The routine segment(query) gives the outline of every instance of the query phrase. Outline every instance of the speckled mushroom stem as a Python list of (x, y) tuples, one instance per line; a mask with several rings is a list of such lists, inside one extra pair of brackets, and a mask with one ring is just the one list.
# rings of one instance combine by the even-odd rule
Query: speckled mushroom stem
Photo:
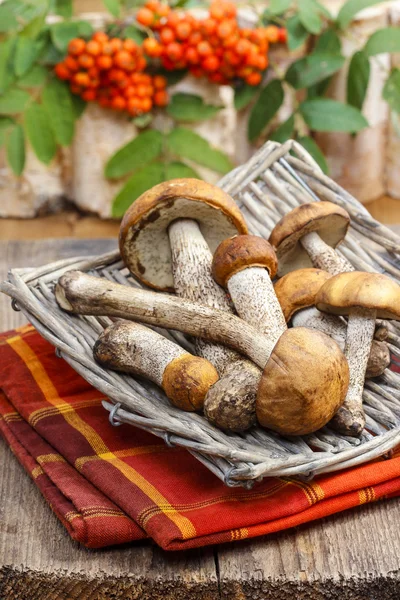
[(320, 268), (325, 270), (333, 275), (349, 271), (354, 271), (355, 269), (347, 259), (341, 256), (331, 247), (323, 241), (317, 232), (310, 232), (302, 237), (300, 241), (310, 258), (315, 268)]
[(226, 345), (247, 356), (261, 368), (265, 366), (273, 350), (273, 345), (267, 337), (261, 334), (253, 327), (235, 315), (182, 299), (177, 297), (114, 283), (102, 278), (95, 277), (79, 271), (70, 271), (59, 279), (55, 291), (55, 296), (60, 307), (68, 312), (88, 315), (118, 317), (180, 331), (195, 337), (202, 337), (208, 340)]
[(375, 328), (376, 310), (360, 308), (354, 308), (349, 316), (345, 349), (345, 353), (349, 366), (350, 379), (348, 391), (344, 402), (332, 420), (332, 426), (344, 435), (359, 436), (365, 425), (365, 416), (362, 405), (362, 397), (366, 370)]
[(275, 344), (283, 333), (287, 328), (286, 322), (280, 305), (275, 293), (274, 288), (267, 270), (260, 267), (249, 267), (232, 275), (227, 282), (227, 286), (235, 306), (237, 312), (241, 318), (255, 327), (262, 333), (267, 336), (271, 343)]
[[(314, 307), (309, 307), (300, 310), (295, 313), (292, 318), (292, 325), (295, 327), (306, 327), (318, 330), (328, 335), (337, 342), (343, 352), (345, 347), (347, 332), (347, 324), (345, 320), (338, 316), (323, 313)], [(390, 353), (387, 345), (383, 341), (372, 340), (366, 371), (366, 378), (373, 378), (381, 375), (390, 364)]]

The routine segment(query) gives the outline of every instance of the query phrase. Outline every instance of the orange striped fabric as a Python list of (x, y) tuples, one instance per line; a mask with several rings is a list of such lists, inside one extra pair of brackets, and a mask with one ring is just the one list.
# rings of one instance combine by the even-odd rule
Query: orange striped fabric
[(109, 424), (108, 415), (101, 405), (102, 396), (54, 354), (54, 348), (39, 336), (30, 325), (0, 336), (0, 432), (72, 537), (88, 547), (97, 548), (151, 537), (164, 549), (174, 550), (244, 539), (288, 528), (369, 502), (396, 496), (400, 493), (400, 454), (394, 452), (389, 460), (381, 459), (353, 469), (319, 477), (308, 483), (289, 478), (271, 478), (257, 484), (249, 491), (239, 488), (227, 488), (201, 464), (183, 449), (168, 447), (156, 437), (127, 425), (115, 428)]

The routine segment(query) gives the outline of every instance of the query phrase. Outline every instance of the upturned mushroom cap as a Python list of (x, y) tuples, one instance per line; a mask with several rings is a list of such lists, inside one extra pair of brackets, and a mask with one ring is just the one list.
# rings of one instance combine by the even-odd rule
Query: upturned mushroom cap
[(173, 404), (179, 408), (186, 411), (193, 411), (200, 410), (203, 406), (206, 395), (209, 390), (219, 379), (217, 371), (210, 362), (203, 358), (184, 353), (183, 355), (175, 359), (166, 367), (163, 378), (162, 386), (166, 394)]
[(171, 223), (180, 218), (190, 218), (197, 222), (212, 252), (222, 240), (237, 233), (247, 233), (247, 225), (239, 209), (232, 198), (218, 187), (196, 179), (175, 179), (157, 185), (140, 196), (128, 209), (121, 223), (119, 239), (120, 252), (126, 265), (133, 274), (148, 286), (165, 291), (174, 291), (168, 228)]
[(320, 269), (310, 268), (306, 268), (288, 273), (276, 282), (274, 286), (275, 293), (278, 299), (287, 322), (289, 322), (293, 315), (298, 311), (314, 305), (317, 292), (326, 281), (332, 277), (328, 272)]
[(237, 235), (237, 236), (226, 239), (221, 242), (215, 252), (213, 260), (212, 271), (213, 276), (216, 282), (223, 287), (225, 287), (229, 279), (235, 274), (249, 267), (261, 267), (267, 269), (271, 278), (275, 277), (278, 265), (276, 255), (274, 250), (269, 242), (263, 238), (252, 235)]
[(350, 221), (350, 217), (346, 210), (329, 201), (323, 201), (300, 205), (284, 216), (277, 224), (271, 233), (269, 241), (276, 250), (279, 263), (278, 275), (282, 276), (290, 271), (313, 266), (307, 253), (300, 243), (300, 239), (305, 235), (311, 232), (317, 232), (325, 243), (334, 248), (345, 238)]
[(285, 435), (304, 435), (318, 430), (330, 420), (344, 401), (349, 383), (349, 370), (347, 362), (337, 343), (319, 331), (299, 327), (288, 330), (280, 337), (264, 370), (258, 392), (256, 407), (257, 418), (261, 425)]
[(354, 307), (375, 310), (377, 318), (400, 320), (400, 286), (389, 277), (382, 274), (353, 271), (339, 274), (330, 278), (319, 290), (316, 297), (316, 306), (321, 311), (339, 315), (348, 315)]

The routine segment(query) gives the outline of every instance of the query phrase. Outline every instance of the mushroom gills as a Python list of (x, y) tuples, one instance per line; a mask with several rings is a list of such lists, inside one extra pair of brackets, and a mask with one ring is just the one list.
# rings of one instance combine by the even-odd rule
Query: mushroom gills
[(334, 275), (345, 272), (355, 270), (349, 261), (337, 253), (332, 247), (325, 243), (317, 232), (313, 231), (303, 236), (300, 240), (300, 242), (309, 256), (314, 266), (314, 267), (323, 269)]

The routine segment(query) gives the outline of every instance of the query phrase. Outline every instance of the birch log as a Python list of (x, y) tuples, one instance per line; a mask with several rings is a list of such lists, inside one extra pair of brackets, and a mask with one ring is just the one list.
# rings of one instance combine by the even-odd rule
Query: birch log
[[(370, 58), (371, 68), (369, 85), (363, 108), (363, 112), (370, 126), (355, 136), (344, 133), (318, 133), (316, 139), (327, 158), (330, 170), (330, 176), (359, 200), (364, 203), (371, 201), (385, 193), (385, 154), (388, 113), (388, 106), (382, 98), (382, 90), (390, 63), (390, 54), (383, 54)], [(351, 56), (365, 45), (366, 41), (375, 31), (388, 25), (389, 2), (361, 11), (342, 35), (342, 52), (347, 58), (345, 65), (333, 78), (328, 95), (339, 101), (346, 101), (346, 88), (348, 69)], [(331, 0), (324, 4), (335, 14), (339, 9), (338, 3)]]
[[(391, 196), (400, 199), (400, 115), (394, 111), (390, 111), (389, 116), (387, 145), (386, 156), (386, 192)], [(393, 3), (390, 9), (390, 25), (400, 27), (400, 2)], [(400, 53), (391, 54), (391, 67), (400, 68)]]

